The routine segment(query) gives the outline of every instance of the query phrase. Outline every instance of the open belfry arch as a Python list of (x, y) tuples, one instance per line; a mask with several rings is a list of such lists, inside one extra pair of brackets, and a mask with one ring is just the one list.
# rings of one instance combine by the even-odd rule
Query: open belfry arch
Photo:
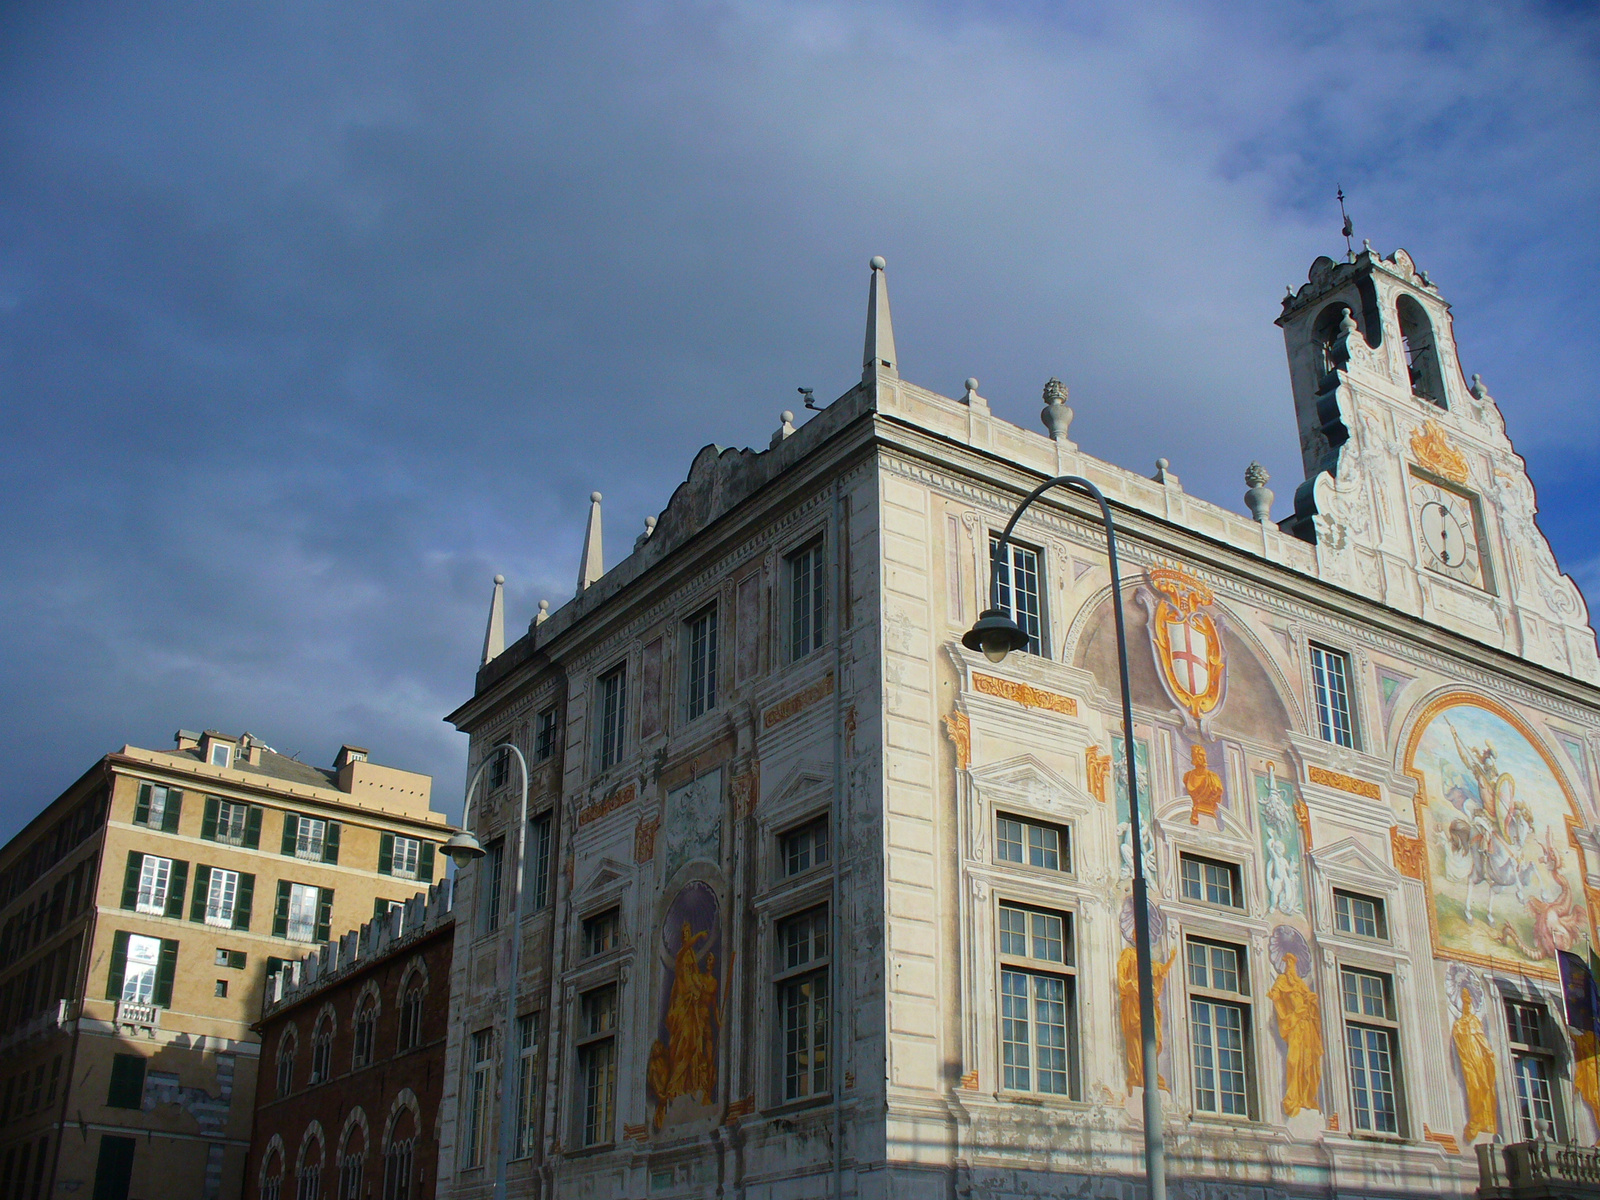
[[(1042, 387), (1041, 434), (996, 418), (974, 378), (950, 397), (908, 381), (896, 353), (884, 260), (871, 260), (861, 382), (799, 423), (784, 411), (766, 449), (706, 448), (621, 562), (603, 563), (598, 493), (592, 499), (576, 598), (538, 612), (509, 646), (498, 580), (475, 694), (449, 718), (472, 737), (471, 768), (509, 739), (531, 763), (521, 975), (507, 978), (518, 795), (515, 777), (488, 790), (473, 831), (489, 853), (463, 873), (441, 1148), (443, 1195), (486, 1195), (502, 1144), (523, 1147), (505, 1168), (515, 1195), (915, 1196), (1073, 1194), (1126, 1189), (1141, 1177), (1142, 1065), (1130, 895), (1135, 859), (1151, 882), (1159, 1076), (1170, 1177), (1191, 1196), (1470, 1195), (1549, 1145), (1593, 1146), (1600, 1130), (1593, 1038), (1565, 1028), (1555, 954), (1592, 944), (1600, 874), (1600, 667), (1583, 600), (1536, 528), (1533, 489), (1482, 381), (1463, 376), (1446, 301), (1405, 251), (1317, 260), (1281, 314), (1306, 478), (1280, 523), (1260, 464), (1240, 462), (1248, 489), (1240, 513), (1189, 496), (1165, 458), (1150, 478), (1093, 458), (1069, 438), (1068, 386), (1053, 376)], [(1123, 728), (1104, 536), (1096, 509), (1048, 491), (1003, 547), (997, 538), (1022, 495), (1068, 473), (1093, 480), (1116, 512), (1134, 718)], [(469, 1102), (483, 1046), (509, 1044), (511, 1015), (542, 1030), (511, 1132)], [(997, 663), (962, 646), (962, 634), (989, 607), (1004, 608), (1030, 645)], [(1125, 763), (1130, 737), (1145, 821), (1132, 828)]]

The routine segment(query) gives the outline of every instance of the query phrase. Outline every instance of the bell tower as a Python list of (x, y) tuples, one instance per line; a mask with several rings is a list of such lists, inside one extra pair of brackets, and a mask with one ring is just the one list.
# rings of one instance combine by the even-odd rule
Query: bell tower
[(1534, 489), (1508, 438), (1499, 409), (1476, 374), (1469, 385), (1459, 362), (1449, 303), (1403, 248), (1384, 258), (1368, 245), (1340, 264), (1325, 256), (1314, 260), (1306, 283), (1285, 297), (1277, 324), (1284, 330), (1305, 476), (1282, 529), (1315, 545), (1323, 578), (1500, 648), (1591, 681), (1600, 681), (1600, 664), (1582, 595), (1560, 568), (1536, 523)]

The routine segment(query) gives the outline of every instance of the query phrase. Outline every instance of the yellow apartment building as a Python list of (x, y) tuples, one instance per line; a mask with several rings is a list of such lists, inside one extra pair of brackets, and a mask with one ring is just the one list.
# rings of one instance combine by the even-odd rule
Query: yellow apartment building
[(326, 770), (278, 753), (251, 735), (179, 732), (169, 752), (126, 746), (98, 761), (0, 850), (0, 1197), (141, 1200), (178, 1196), (219, 1200), (240, 1195), (255, 1092), (258, 1041), (252, 1031), (267, 974), (442, 878), (446, 861), (434, 850), (450, 830), (443, 815), (430, 808), (431, 777), (373, 763), (362, 748), (346, 744)]

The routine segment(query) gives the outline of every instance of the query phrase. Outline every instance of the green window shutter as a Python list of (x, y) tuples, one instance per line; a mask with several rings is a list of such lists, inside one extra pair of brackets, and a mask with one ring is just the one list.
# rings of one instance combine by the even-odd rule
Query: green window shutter
[(197, 922), (204, 922), (209, 895), (209, 880), (211, 868), (205, 865), (197, 865), (195, 873), (195, 884), (190, 907), (190, 920)]
[(424, 840), (420, 846), (418, 862), (417, 876), (419, 880), (425, 883), (433, 882), (435, 859), (435, 848), (433, 843)]
[(274, 936), (286, 937), (288, 925), (290, 892), (291, 884), (285, 880), (279, 880), (277, 887), (276, 903), (273, 930)]
[(187, 861), (173, 859), (168, 895), (164, 914), (169, 917), (182, 918), (184, 901), (189, 865)]
[(125, 931), (117, 931), (114, 936), (109, 972), (106, 998), (113, 1001), (121, 999), (125, 973), (129, 933)]
[(106, 1105), (113, 1108), (137, 1109), (141, 1107), (146, 1072), (147, 1060), (141, 1055), (115, 1054), (113, 1059)]
[(392, 874), (393, 856), (395, 838), (393, 834), (388, 832), (383, 832), (380, 837), (380, 850), (378, 864), (378, 873), (386, 875)]
[(241, 873), (238, 880), (232, 928), (236, 930), (248, 930), (251, 922), (255, 874)]
[(101, 1134), (91, 1200), (127, 1200), (129, 1193), (137, 1142), (135, 1138)]
[(179, 941), (171, 939), (162, 939), (153, 997), (154, 1004), (161, 1007), (170, 1007), (178, 953)]
[(374, 909), (373, 914), (375, 919), (376, 918), (386, 915), (389, 910), (389, 901), (384, 898), (380, 897), (374, 899)]
[(330, 888), (320, 888), (317, 921), (314, 938), (318, 942), (325, 942), (330, 939), (331, 931), (331, 912), (334, 895), (334, 890)]
[(163, 832), (177, 832), (182, 805), (183, 793), (175, 789), (169, 788), (163, 815), (162, 827)]
[(216, 840), (220, 801), (218, 797), (208, 795), (204, 799), (204, 808), (201, 835), (202, 840)]
[(285, 813), (284, 820), (281, 854), (288, 856), (294, 855), (297, 837), (298, 816), (293, 813)]
[(249, 849), (255, 849), (259, 848), (263, 811), (259, 806), (250, 806), (247, 811), (244, 845)]
[(327, 824), (322, 862), (336, 864), (339, 857), (340, 831), (341, 825), (330, 820)]
[(148, 824), (151, 799), (152, 787), (151, 783), (140, 783), (138, 790), (134, 818), (134, 822), (138, 824)]
[(142, 869), (143, 854), (136, 851), (130, 851), (128, 856), (121, 907), (131, 911), (137, 907), (138, 888)]

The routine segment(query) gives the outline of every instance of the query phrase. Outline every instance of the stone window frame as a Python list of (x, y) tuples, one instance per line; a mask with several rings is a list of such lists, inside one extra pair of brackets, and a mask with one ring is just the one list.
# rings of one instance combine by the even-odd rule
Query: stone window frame
[[(818, 515), (801, 529), (789, 533), (775, 549), (775, 560), (779, 567), (777, 603), (771, 605), (778, 627), (772, 644), (780, 648), (781, 670), (806, 662), (831, 644), (835, 614), (835, 589), (833, 575), (838, 568), (828, 554), (833, 532), (830, 522), (825, 515)], [(793, 590), (793, 565), (795, 559), (815, 548), (821, 549), (820, 561), (825, 575), (822, 592), (820, 630), (814, 613), (809, 645), (802, 653), (796, 655), (793, 634), (795, 612)]]

